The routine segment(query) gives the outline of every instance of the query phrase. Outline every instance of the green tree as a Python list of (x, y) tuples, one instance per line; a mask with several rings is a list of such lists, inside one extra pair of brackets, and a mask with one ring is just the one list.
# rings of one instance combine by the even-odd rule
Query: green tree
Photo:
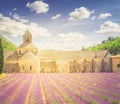
[(0, 75), (3, 71), (4, 61), (4, 53), (3, 48), (2, 39), (0, 39)]
[(108, 39), (103, 41), (102, 42), (102, 43), (96, 46), (94, 46), (87, 49), (89, 50), (107, 50), (112, 54), (110, 55), (115, 55), (120, 54), (120, 37), (108, 37)]

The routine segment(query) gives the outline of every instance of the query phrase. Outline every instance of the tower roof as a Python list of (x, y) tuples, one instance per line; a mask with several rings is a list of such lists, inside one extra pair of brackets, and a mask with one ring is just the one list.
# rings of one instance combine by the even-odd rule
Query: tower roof
[(27, 30), (24, 34), (24, 35), (28, 35), (32, 36), (31, 33)]
[(37, 48), (32, 42), (32, 35), (28, 30), (24, 33), (23, 38), (23, 43), (17, 48)]
[(116, 54), (118, 55), (112, 56), (112, 58), (120, 58), (120, 54)]
[(24, 43), (22, 44), (17, 48), (38, 48), (32, 43)]

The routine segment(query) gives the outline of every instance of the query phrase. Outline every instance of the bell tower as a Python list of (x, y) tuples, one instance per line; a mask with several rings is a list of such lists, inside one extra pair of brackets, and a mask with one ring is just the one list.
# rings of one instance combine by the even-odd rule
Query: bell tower
[(23, 36), (23, 43), (31, 43), (32, 41), (32, 37), (31, 33), (27, 30)]

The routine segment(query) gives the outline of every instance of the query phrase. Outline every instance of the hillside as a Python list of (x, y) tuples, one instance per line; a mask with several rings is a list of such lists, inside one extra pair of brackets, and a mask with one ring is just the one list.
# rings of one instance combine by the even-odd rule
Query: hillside
[(101, 42), (101, 44), (99, 44), (99, 45), (88, 48), (87, 50), (107, 50), (113, 55), (120, 54), (120, 37), (114, 37), (116, 38), (110, 37), (108, 39)]
[(2, 41), (3, 42), (3, 46), (4, 50), (8, 50), (9, 51), (17, 49), (16, 48), (16, 46), (4, 37), (0, 36), (0, 38)]

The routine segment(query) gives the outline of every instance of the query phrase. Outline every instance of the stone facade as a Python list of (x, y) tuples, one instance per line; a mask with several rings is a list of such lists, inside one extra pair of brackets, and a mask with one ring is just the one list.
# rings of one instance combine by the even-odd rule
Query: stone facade
[(112, 63), (113, 71), (116, 72), (120, 72), (120, 54), (115, 56), (114, 56), (110, 59), (112, 59)]
[(39, 73), (40, 71), (40, 62), (38, 54), (39, 53), (38, 49), (32, 42), (32, 35), (27, 31), (23, 36), (23, 44), (22, 44), (9, 56), (8, 56), (7, 53), (4, 55), (9, 57), (6, 57), (5, 61), (4, 70), (6, 72), (23, 72), (28, 73), (26, 72), (31, 73)]
[(23, 36), (23, 42), (14, 52), (6, 51), (5, 54), (5, 58), (4, 71), (7, 72), (12, 72), (31, 73), (68, 73), (93, 72), (119, 72), (120, 70), (120, 55), (112, 57), (111, 56), (108, 51), (104, 50), (105, 51), (86, 51), (88, 50), (80, 51), (56, 51), (52, 50), (44, 51), (39, 51), (37, 47), (32, 43), (32, 36), (28, 30)]

